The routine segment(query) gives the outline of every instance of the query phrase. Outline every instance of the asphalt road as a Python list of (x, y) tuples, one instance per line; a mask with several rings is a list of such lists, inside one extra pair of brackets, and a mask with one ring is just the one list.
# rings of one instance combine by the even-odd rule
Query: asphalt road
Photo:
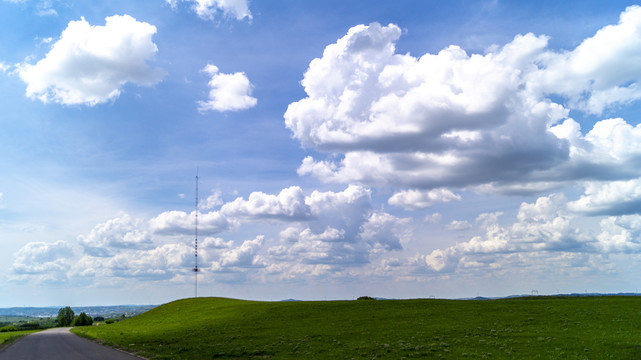
[(0, 360), (85, 360), (89, 359), (112, 360), (139, 360), (141, 359), (129, 354), (103, 346), (91, 341), (87, 340), (69, 332), (69, 328), (54, 328), (29, 335), (17, 341), (2, 351), (0, 351)]

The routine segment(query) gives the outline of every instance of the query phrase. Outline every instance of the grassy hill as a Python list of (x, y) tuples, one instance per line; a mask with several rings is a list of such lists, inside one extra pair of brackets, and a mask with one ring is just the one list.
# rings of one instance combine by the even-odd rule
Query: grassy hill
[(583, 298), (537, 297), (485, 301), (429, 300), (389, 300), (302, 302), (258, 302), (216, 298), (202, 298), (181, 300), (163, 305), (138, 316), (115, 324), (73, 329), (77, 334), (102, 340), (112, 345), (148, 358), (161, 359), (201, 359), (224, 358), (255, 359), (338, 359), (485, 358), (501, 358), (624, 359), (641, 358), (641, 297), (597, 297)]

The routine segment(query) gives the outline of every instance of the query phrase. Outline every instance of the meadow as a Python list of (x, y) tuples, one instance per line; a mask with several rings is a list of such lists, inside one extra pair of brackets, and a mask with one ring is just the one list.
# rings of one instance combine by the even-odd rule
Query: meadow
[(34, 332), (41, 331), (39, 330), (30, 330), (26, 331), (20, 331), (4, 332), (0, 332), (0, 350), (12, 342), (22, 337)]
[(471, 358), (512, 359), (516, 358), (545, 359), (626, 359), (641, 358), (641, 297), (530, 297), (498, 300), (440, 300), (434, 299), (301, 302), (261, 302), (216, 298), (185, 299), (166, 304), (116, 324), (76, 328), (72, 331), (147, 358), (160, 359), (399, 359), (438, 358), (450, 359)]

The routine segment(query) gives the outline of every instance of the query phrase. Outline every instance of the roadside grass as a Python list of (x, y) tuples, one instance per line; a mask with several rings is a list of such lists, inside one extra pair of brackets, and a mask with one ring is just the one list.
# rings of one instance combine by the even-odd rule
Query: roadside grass
[(341, 301), (309, 302), (259, 302), (217, 298), (185, 299), (166, 304), (116, 324), (77, 328), (71, 330), (82, 336), (99, 339), (109, 345), (152, 359), (366, 359), (469, 358), (478, 359), (549, 358), (570, 359), (624, 359), (641, 358), (641, 297), (591, 297), (587, 298), (533, 297), (512, 299), (475, 301), (421, 299), (415, 300)]
[(35, 332), (42, 331), (40, 330), (30, 330), (26, 331), (20, 331), (4, 332), (0, 332), (0, 350), (14, 341), (22, 337)]

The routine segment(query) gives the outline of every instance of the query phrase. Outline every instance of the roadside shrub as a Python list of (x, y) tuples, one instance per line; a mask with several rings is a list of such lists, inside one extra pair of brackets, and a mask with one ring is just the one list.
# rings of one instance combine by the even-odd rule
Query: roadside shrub
[(7, 325), (9, 326), (0, 327), (0, 332), (8, 332), (17, 331), (17, 329), (12, 325)]
[(93, 324), (93, 319), (87, 315), (83, 312), (82, 313), (74, 318), (73, 323), (72, 321), (72, 326), (88, 326)]
[(17, 329), (22, 331), (25, 330), (36, 330), (40, 329), (40, 325), (36, 322), (37, 323), (23, 323), (18, 325), (17, 328)]
[(102, 316), (95, 316), (97, 317), (93, 317), (93, 321), (98, 322), (104, 322), (105, 320), (106, 319)]

